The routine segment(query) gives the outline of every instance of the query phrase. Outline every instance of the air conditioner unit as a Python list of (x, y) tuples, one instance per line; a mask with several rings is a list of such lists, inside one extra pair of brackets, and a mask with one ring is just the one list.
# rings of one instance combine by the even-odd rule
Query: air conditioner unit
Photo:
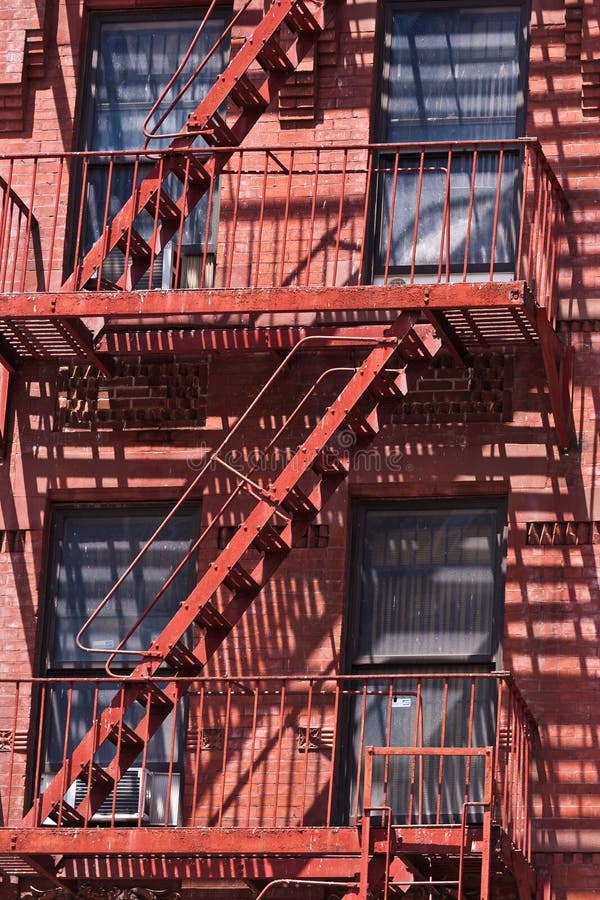
[[(93, 816), (91, 820), (91, 824), (149, 822), (152, 791), (152, 773), (142, 768), (132, 768), (125, 773), (118, 783), (116, 789), (116, 801), (113, 815), (113, 807), (114, 791), (112, 791)], [(85, 798), (88, 788), (87, 781), (78, 779), (71, 786), (64, 797), (68, 804), (76, 808)]]
[[(139, 822), (150, 825), (175, 825), (180, 824), (181, 815), (180, 802), (181, 777), (179, 773), (158, 773), (138, 768), (133, 768), (126, 772), (117, 786), (117, 797), (114, 820), (112, 815), (113, 791), (90, 820), (92, 824), (135, 825)], [(75, 808), (83, 801), (87, 792), (87, 781), (79, 780), (71, 785), (65, 795), (65, 802)], [(50, 773), (43, 773), (40, 780), (40, 792), (43, 793), (54, 776)], [(44, 824), (50, 826), (55, 824), (53, 820), (47, 819)]]

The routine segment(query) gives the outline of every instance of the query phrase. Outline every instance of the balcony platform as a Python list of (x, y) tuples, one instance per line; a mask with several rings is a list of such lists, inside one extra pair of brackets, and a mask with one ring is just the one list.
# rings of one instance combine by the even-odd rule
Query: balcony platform
[[(13, 874), (32, 875), (32, 870), (41, 875), (50, 856), (61, 859), (54, 874), (62, 884), (85, 881), (93, 871), (97, 880), (145, 883), (176, 882), (185, 888), (186, 883), (217, 881), (223, 887), (239, 885), (241, 881), (259, 885), (275, 879), (337, 881), (350, 884), (358, 881), (363, 850), (361, 827), (332, 828), (116, 828), (70, 829), (66, 828), (0, 829), (0, 869), (7, 864)], [(438, 826), (394, 827), (392, 837), (396, 867), (409, 881), (427, 877), (449, 886), (457, 876), (462, 842), (465, 890), (479, 884), (483, 855), (490, 853), (495, 888), (523, 890), (518, 896), (532, 896), (535, 891), (535, 872), (520, 853), (511, 848), (507, 835), (498, 828), (493, 829), (492, 849), (485, 844), (482, 827)], [(386, 829), (371, 829), (371, 859), (382, 857), (387, 845)]]

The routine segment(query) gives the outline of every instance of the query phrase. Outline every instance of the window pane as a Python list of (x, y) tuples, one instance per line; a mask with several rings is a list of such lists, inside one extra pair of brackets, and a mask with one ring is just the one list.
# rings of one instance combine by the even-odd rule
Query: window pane
[(519, 71), (518, 58), (520, 14), (518, 9), (489, 10), (447, 9), (422, 12), (393, 12), (391, 25), (390, 71), (387, 83), (389, 95), (385, 139), (394, 142), (480, 139), (515, 137)]
[[(86, 512), (77, 510), (65, 512), (57, 521), (61, 533), (57, 535), (53, 634), (49, 650), (49, 668), (58, 669), (67, 665), (102, 666), (103, 655), (87, 653), (76, 646), (75, 637), (79, 630), (150, 537), (168, 510), (163, 511), (130, 513), (124, 509), (118, 512), (96, 509)], [(175, 515), (147, 553), (143, 563), (135, 568), (84, 636), (84, 645), (110, 650), (123, 638), (191, 547), (198, 533), (197, 516), (190, 512)], [(194, 566), (191, 560), (174, 581), (126, 645), (126, 649), (146, 649), (163, 628), (180, 602), (189, 594), (194, 582)]]
[[(500, 156), (498, 152), (478, 152), (475, 167), (472, 154), (454, 150), (451, 158), (432, 151), (424, 155), (422, 168), (419, 156), (400, 154), (398, 163), (393, 156), (381, 159), (382, 205), (378, 266), (382, 269), (386, 263), (388, 241), (391, 237), (390, 266), (404, 268), (413, 266), (413, 241), (415, 269), (441, 266), (443, 272), (447, 263), (452, 271), (461, 270), (466, 262), (467, 267), (489, 267), (493, 256), (494, 268), (507, 268), (514, 258), (516, 243), (516, 219), (514, 212), (516, 181), (520, 160), (517, 151), (505, 152), (500, 173)], [(498, 216), (494, 215), (497, 196), (498, 200)], [(390, 219), (393, 215), (393, 224), (390, 231)], [(418, 223), (415, 242), (415, 222)]]
[(366, 663), (404, 657), (414, 659), (445, 657), (465, 658), (473, 655), (491, 659), (495, 649), (492, 644), (492, 626), (496, 557), (497, 529), (495, 510), (398, 511), (369, 509), (365, 513), (364, 540), (360, 579), (359, 625), (356, 662)]
[[(100, 30), (98, 65), (96, 76), (96, 100), (93, 116), (91, 150), (133, 149), (143, 145), (142, 125), (146, 116), (174, 74), (190, 45), (200, 21), (172, 21), (103, 23)], [(214, 82), (225, 64), (222, 47), (211, 58), (182, 99), (159, 129), (164, 132), (177, 132)], [(225, 28), (225, 17), (211, 16), (184, 69), (165, 99), (163, 111), (199, 65)], [(153, 142), (152, 147), (161, 146), (158, 142)]]

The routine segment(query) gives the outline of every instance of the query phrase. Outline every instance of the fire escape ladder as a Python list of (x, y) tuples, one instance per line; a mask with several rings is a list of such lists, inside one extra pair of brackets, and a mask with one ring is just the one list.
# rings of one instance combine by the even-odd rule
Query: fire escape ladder
[[(208, 193), (233, 152), (242, 142), (288, 78), (314, 45), (333, 13), (335, 0), (324, 0), (323, 4), (307, 0), (276, 0), (246, 40), (169, 146), (170, 151), (134, 187), (131, 195), (62, 286), (62, 291), (79, 291), (95, 278), (99, 287), (110, 290), (132, 289), (152, 266), (154, 260), (181, 227), (201, 199)], [(102, 274), (103, 262), (116, 247), (124, 253), (122, 274), (113, 282), (107, 284)], [(133, 225), (143, 210), (151, 215), (155, 224), (153, 237), (145, 239)], [(181, 183), (181, 195), (175, 199), (166, 187), (167, 180), (173, 173)], [(285, 24), (293, 36), (290, 45), (283, 47), (278, 33)], [(187, 154), (198, 137), (202, 137), (210, 149)], [(255, 72), (257, 68), (262, 71), (257, 82)], [(237, 113), (231, 110), (231, 103), (237, 108)], [(232, 122), (226, 122), (227, 111)]]
[[(197, 677), (293, 547), (295, 537), (305, 532), (348, 472), (343, 462), (327, 453), (330, 440), (338, 430), (356, 427), (356, 420), (369, 422), (369, 430), (361, 429), (361, 435), (370, 437), (377, 432), (378, 407), (396, 393), (397, 375), (383, 372), (405, 337), (409, 335), (415, 318), (403, 313), (394, 334), (371, 343), (361, 365), (334, 371), (347, 373), (344, 387), (267, 488), (250, 487), (253, 507), (147, 651), (144, 660), (137, 665), (60, 768), (25, 818), (24, 826), (34, 826), (50, 819), (64, 826), (78, 827), (87, 824), (125, 773), (146, 750), (148, 744), (190, 686), (183, 678)], [(79, 778), (87, 782), (87, 794), (75, 809), (64, 800), (70, 786)], [(108, 741), (115, 746), (115, 755), (107, 765), (99, 766), (94, 759), (98, 749)], [(125, 717), (134, 706), (143, 708), (142, 720), (131, 726)], [(192, 647), (185, 641), (193, 625), (197, 627)], [(361, 420), (354, 414), (358, 405), (366, 407)]]

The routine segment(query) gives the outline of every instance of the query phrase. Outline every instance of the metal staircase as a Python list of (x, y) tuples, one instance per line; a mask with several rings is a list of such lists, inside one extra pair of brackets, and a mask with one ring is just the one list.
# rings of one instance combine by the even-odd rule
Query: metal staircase
[[(86, 825), (130, 767), (141, 757), (143, 766), (149, 742), (188, 689), (189, 679), (198, 676), (291, 550), (297, 535), (304, 533), (349, 471), (340, 457), (328, 451), (331, 439), (339, 429), (351, 429), (358, 439), (369, 440), (380, 431), (385, 404), (403, 397), (405, 390), (404, 364), (399, 372), (390, 370), (390, 360), (402, 346), (404, 361), (415, 353), (414, 317), (404, 313), (380, 338), (340, 337), (338, 346), (356, 352), (361, 348), (365, 359), (353, 367), (337, 366), (320, 375), (264, 450), (272, 450), (281, 433), (313, 397), (327, 375), (344, 376), (345, 384), (274, 480), (264, 487), (252, 478), (253, 470), (238, 475), (238, 484), (221, 509), (229, 510), (240, 495), (251, 498), (251, 508), (227, 544), (200, 577), (197, 584), (127, 678), (121, 680), (120, 688), (53, 778), (24, 820), (24, 826), (35, 826), (50, 820), (63, 826), (78, 827)], [(78, 779), (87, 781), (88, 790), (76, 809), (64, 800), (69, 787)], [(186, 499), (207, 467), (221, 464), (233, 472), (221, 455), (223, 443), (188, 487), (178, 506)], [(100, 747), (105, 751), (107, 741), (116, 748), (109, 765), (100, 766), (96, 758)], [(133, 727), (125, 720), (130, 710), (142, 706), (142, 717)], [(114, 657), (122, 653), (132, 630), (109, 655), (108, 669)], [(128, 573), (124, 574), (90, 619), (90, 623)], [(269, 386), (294, 355), (294, 350), (268, 382)], [(203, 540), (205, 531), (180, 565), (184, 565)], [(258, 562), (254, 553), (251, 566), (247, 561), (250, 550), (259, 551)], [(303, 346), (315, 346), (316, 338), (305, 338)], [(195, 636), (190, 646), (186, 639), (193, 625)], [(259, 398), (255, 399), (242, 418), (249, 416)], [(417, 340), (420, 356), (425, 350)]]
[[(155, 259), (179, 230), (202, 198), (211, 191), (211, 187), (236, 148), (240, 145), (276, 95), (279, 89), (314, 45), (333, 13), (336, 0), (276, 0), (187, 121), (179, 134), (172, 139), (168, 152), (134, 187), (130, 197), (76, 267), (74, 272), (62, 286), (62, 291), (78, 291), (95, 277), (101, 288), (109, 290), (132, 289), (153, 266)], [(109, 283), (102, 275), (103, 262), (116, 247), (123, 252), (122, 275)], [(154, 224), (152, 237), (147, 240), (133, 225), (142, 212), (150, 213)], [(222, 151), (185, 154), (199, 137), (210, 147)], [(294, 37), (284, 51), (279, 36), (280, 30), (285, 24)], [(180, 195), (175, 198), (166, 183), (173, 175), (181, 184)], [(224, 113), (233, 104), (237, 110), (226, 123)], [(262, 80), (256, 78), (256, 69), (262, 74)]]

